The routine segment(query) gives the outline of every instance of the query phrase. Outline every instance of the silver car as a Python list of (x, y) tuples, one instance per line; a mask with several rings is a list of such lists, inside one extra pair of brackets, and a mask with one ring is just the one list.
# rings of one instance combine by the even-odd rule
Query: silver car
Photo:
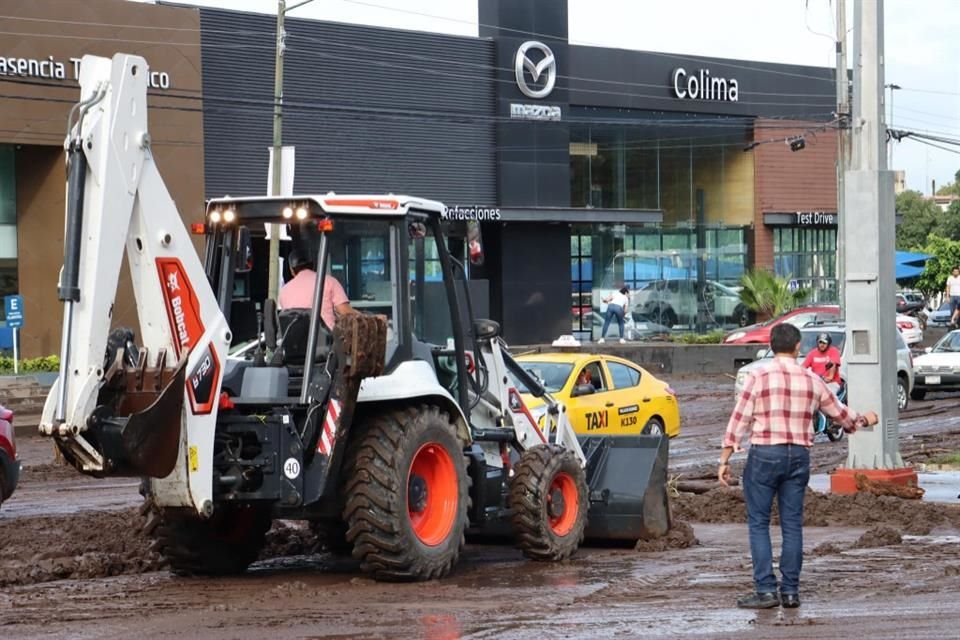
[[(907, 408), (914, 383), (914, 376), (912, 355), (898, 329), (896, 335), (897, 357), (897, 407), (901, 411)], [(831, 337), (833, 344), (841, 353), (841, 376), (846, 379), (846, 371), (845, 330), (843, 324), (831, 324), (806, 327), (801, 330), (801, 340), (799, 361), (803, 360), (809, 351), (816, 348), (817, 336), (821, 333), (828, 333)], [(740, 368), (737, 374), (735, 384), (735, 398), (739, 396), (749, 372), (770, 361), (773, 356), (772, 351), (768, 348), (758, 352), (758, 359)]]

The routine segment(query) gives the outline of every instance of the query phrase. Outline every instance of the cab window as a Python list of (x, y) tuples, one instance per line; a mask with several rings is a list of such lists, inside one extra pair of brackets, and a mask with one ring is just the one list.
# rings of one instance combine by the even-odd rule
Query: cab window
[(637, 386), (640, 380), (640, 371), (620, 363), (608, 362), (607, 365), (610, 374), (614, 389), (622, 389)]
[(609, 388), (606, 382), (605, 377), (600, 366), (599, 362), (591, 362), (580, 370), (575, 385), (587, 384), (591, 384), (597, 392), (605, 391)]

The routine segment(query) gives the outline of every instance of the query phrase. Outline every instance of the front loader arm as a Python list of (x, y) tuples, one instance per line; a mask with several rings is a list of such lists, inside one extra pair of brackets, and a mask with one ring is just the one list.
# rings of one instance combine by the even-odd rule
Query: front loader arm
[[(45, 403), (40, 432), (55, 438), (64, 455), (82, 472), (100, 476), (123, 475), (156, 477), (151, 492), (163, 506), (192, 506), (204, 514), (212, 511), (212, 472), (213, 442), (223, 365), (231, 335), (188, 233), (154, 163), (148, 134), (146, 94), (150, 68), (142, 57), (119, 54), (110, 59), (85, 55), (80, 74), (81, 97), (80, 117), (69, 133), (65, 262), (58, 291), (64, 304), (60, 375)], [(125, 366), (121, 359), (104, 362), (121, 264), (125, 248), (132, 279), (143, 347), (138, 367)]]

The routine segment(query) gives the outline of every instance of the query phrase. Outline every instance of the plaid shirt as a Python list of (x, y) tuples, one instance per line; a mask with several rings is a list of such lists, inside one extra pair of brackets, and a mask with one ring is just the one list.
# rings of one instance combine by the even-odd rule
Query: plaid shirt
[(752, 372), (748, 377), (728, 423), (722, 445), (739, 450), (744, 437), (749, 434), (752, 445), (798, 444), (809, 447), (813, 445), (813, 420), (818, 409), (852, 433), (864, 421), (862, 417), (838, 401), (835, 396), (821, 379), (810, 371), (803, 368), (792, 358), (775, 357), (772, 363)]

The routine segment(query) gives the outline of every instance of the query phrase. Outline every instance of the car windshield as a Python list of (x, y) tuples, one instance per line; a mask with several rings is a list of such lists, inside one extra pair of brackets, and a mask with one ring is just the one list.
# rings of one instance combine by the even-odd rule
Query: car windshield
[[(812, 350), (816, 348), (818, 336), (822, 333), (828, 333), (832, 340), (832, 345), (842, 353), (845, 340), (845, 333), (841, 330), (834, 329), (823, 331), (805, 331), (801, 332), (801, 340), (799, 357), (803, 358)], [(767, 349), (764, 358), (772, 358), (774, 354), (771, 349)]]
[(826, 331), (819, 331), (815, 332), (811, 331), (801, 332), (800, 356), (805, 357), (811, 351), (817, 347), (817, 342), (818, 336), (822, 333), (826, 333), (831, 337), (832, 345), (842, 352), (845, 339), (845, 333), (841, 330), (828, 330)]
[(946, 312), (951, 311), (951, 305), (952, 303), (948, 301), (949, 302), (945, 302), (939, 307), (938, 311), (941, 311)]
[(960, 332), (951, 332), (942, 337), (932, 348), (932, 352), (960, 352)]
[[(572, 364), (566, 363), (531, 361), (522, 361), (518, 363), (527, 371), (541, 381), (547, 392), (554, 393), (561, 390), (569, 377), (573, 368)], [(514, 384), (521, 393), (530, 393), (530, 390), (523, 384), (519, 380), (513, 379)]]

